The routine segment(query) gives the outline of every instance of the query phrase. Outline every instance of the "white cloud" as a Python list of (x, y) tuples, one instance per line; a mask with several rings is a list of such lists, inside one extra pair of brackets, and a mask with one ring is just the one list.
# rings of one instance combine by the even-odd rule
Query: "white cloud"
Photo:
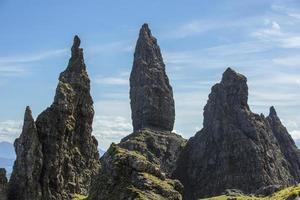
[(291, 131), (290, 133), (293, 139), (295, 140), (300, 139), (300, 130), (293, 130), (295, 131)]
[(285, 66), (296, 67), (300, 67), (300, 58), (297, 54), (296, 56), (291, 56), (285, 57), (275, 58), (272, 60), (274, 64), (279, 65)]
[(300, 37), (298, 36), (285, 36), (285, 38), (283, 38), (279, 39), (279, 41), (282, 47), (285, 48), (300, 48)]
[(98, 76), (94, 81), (95, 83), (105, 85), (129, 85), (129, 80), (125, 78), (117, 77), (104, 77)]
[(7, 120), (5, 121), (1, 121), (0, 124), (0, 141), (7, 141), (13, 143), (16, 138), (21, 134), (22, 128), (22, 121), (18, 120), (17, 121), (13, 120)]
[(134, 48), (132, 41), (118, 41), (114, 42), (106, 43), (100, 45), (96, 45), (85, 47), (85, 51), (90, 55), (97, 54), (101, 53), (101, 54), (121, 52), (125, 52), (129, 53), (133, 52)]
[(93, 78), (95, 83), (103, 85), (129, 85), (129, 72), (125, 71), (121, 72), (115, 76), (110, 77), (99, 75), (94, 78)]
[(56, 56), (60, 56), (65, 54), (69, 51), (66, 49), (57, 49), (59, 50), (54, 50), (42, 52), (37, 53), (33, 54), (24, 55), (20, 55), (5, 57), (0, 57), (0, 64), (4, 64), (17, 63), (25, 63), (38, 61), (49, 58), (52, 58)]
[(112, 142), (118, 142), (124, 137), (128, 135), (132, 132), (132, 126), (128, 119), (118, 116), (95, 116), (93, 124), (93, 135), (95, 135), (99, 143), (99, 148), (103, 149), (107, 149), (111, 143)]
[(270, 37), (279, 36), (283, 35), (282, 34), (280, 25), (275, 21), (271, 21), (273, 22), (267, 22), (266, 25), (268, 27), (261, 29), (260, 29), (256, 31), (253, 33), (251, 34), (255, 37), (257, 37), (261, 39), (270, 39)]

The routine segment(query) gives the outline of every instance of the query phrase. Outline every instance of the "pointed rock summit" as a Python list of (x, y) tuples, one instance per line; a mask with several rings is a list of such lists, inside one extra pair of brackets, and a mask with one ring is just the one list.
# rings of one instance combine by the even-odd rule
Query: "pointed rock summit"
[(120, 144), (112, 144), (105, 155), (101, 159), (101, 170), (93, 185), (88, 200), (97, 200), (142, 199), (155, 200), (160, 199), (181, 200), (183, 187), (179, 181), (170, 179), (171, 175), (176, 167), (176, 160), (187, 141), (180, 136), (171, 132), (173, 128), (175, 115), (172, 89), (169, 83), (165, 70), (165, 66), (162, 59), (161, 53), (156, 40), (152, 35), (148, 25), (144, 24), (141, 28), (134, 56), (134, 62), (130, 78), (130, 95), (134, 132), (121, 140)]
[[(282, 140), (286, 140), (287, 146), (292, 147), (292, 152), (297, 152), (292, 144), (288, 144), (289, 136), (285, 129), (281, 129), (280, 135), (286, 139), (278, 140), (274, 131), (280, 126), (277, 120), (271, 129), (267, 119), (251, 112), (248, 105), (248, 90), (246, 77), (229, 68), (224, 73), (221, 82), (213, 86), (206, 105), (204, 109), (204, 118), (203, 129), (189, 140), (178, 161), (174, 176), (180, 180), (183, 184), (185, 189), (184, 193), (185, 199), (194, 200), (203, 197), (207, 197), (221, 194), (227, 189), (239, 189), (246, 193), (253, 193), (262, 187), (272, 185), (280, 185), (284, 186), (293, 184), (299, 181), (292, 168), (296, 166), (286, 155), (292, 156), (293, 154), (283, 153), (280, 148)], [(270, 121), (275, 117), (275, 111), (272, 107)]]
[(170, 86), (168, 78), (165, 71), (165, 67), (159, 46), (158, 46), (156, 38), (153, 37), (147, 24), (144, 24), (140, 30), (139, 37), (135, 49), (133, 66), (130, 77), (130, 95), (132, 115), (132, 120), (134, 131), (136, 131), (145, 128), (160, 129), (158, 130), (172, 131), (173, 129), (175, 117), (175, 111), (172, 87)]
[(275, 137), (278, 142), (280, 149), (288, 163), (288, 167), (290, 171), (293, 176), (299, 183), (300, 179), (300, 152), (291, 136), (281, 122), (274, 107), (272, 107), (274, 106), (270, 107), (270, 112), (268, 117), (266, 118), (269, 123), (273, 133)]
[(33, 120), (30, 109), (26, 108), (23, 131), (20, 137), (16, 140), (15, 145), (17, 156), (10, 184), (10, 193), (9, 198), (16, 200), (30, 200), (34, 199), (51, 200), (71, 200), (74, 193), (83, 194), (88, 194), (91, 177), (98, 173), (100, 165), (96, 139), (91, 135), (92, 131), (92, 123), (94, 114), (93, 101), (90, 92), (90, 83), (83, 57), (83, 51), (80, 47), (80, 40), (78, 36), (75, 36), (73, 45), (71, 49), (72, 54), (68, 66), (65, 71), (60, 74), (59, 80), (53, 104), (39, 115), (36, 121)]
[(8, 200), (17, 200), (22, 199), (26, 200), (33, 199), (39, 200), (42, 199), (41, 184), (40, 186), (39, 179), (42, 173), (43, 157), (42, 150), (42, 146), (39, 140), (38, 135), (37, 129), (33, 118), (31, 110), (29, 106), (27, 106), (24, 116), (23, 130), (19, 138), (15, 140), (14, 145), (16, 153), (16, 160), (14, 164), (13, 171), (10, 180), (9, 187)]

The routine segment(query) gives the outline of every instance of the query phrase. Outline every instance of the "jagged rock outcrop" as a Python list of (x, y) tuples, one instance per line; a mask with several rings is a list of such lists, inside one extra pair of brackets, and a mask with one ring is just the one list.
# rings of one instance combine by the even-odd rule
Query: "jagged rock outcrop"
[(137, 42), (134, 62), (130, 82), (131, 87), (130, 92), (133, 124), (134, 128), (134, 132), (120, 141), (117, 145), (113, 144), (101, 159), (101, 169), (100, 173), (92, 185), (91, 192), (89, 196), (89, 200), (93, 200), (146, 199), (153, 200), (162, 199), (177, 200), (182, 199), (182, 193), (183, 189), (181, 183), (177, 180), (169, 179), (176, 166), (177, 159), (187, 141), (180, 136), (170, 131), (173, 129), (175, 115), (174, 108), (174, 103), (171, 86), (169, 84), (161, 54), (155, 38), (151, 34), (148, 25), (144, 24), (141, 28), (139, 38)]
[(108, 151), (104, 155), (101, 159), (101, 171), (92, 187), (90, 195), (88, 199), (91, 200), (124, 200), (130, 199), (141, 200), (145, 199), (150, 200), (166, 199), (175, 200), (181, 200), (182, 198), (181, 193), (183, 189), (179, 181), (166, 178), (164, 174), (160, 170), (159, 166), (151, 162), (139, 152), (126, 150), (114, 144), (112, 144)]
[(172, 87), (170, 86), (168, 78), (165, 71), (165, 66), (156, 38), (153, 37), (147, 24), (144, 24), (141, 28), (135, 50), (133, 66), (130, 77), (130, 95), (132, 115), (132, 120), (134, 131), (137, 131), (143, 128), (154, 128), (163, 130), (172, 131), (173, 129), (175, 117), (175, 111)]
[(6, 170), (4, 168), (0, 168), (0, 200), (6, 200), (7, 198), (7, 183)]
[[(35, 123), (30, 115), (26, 112), (23, 132), (20, 137), (16, 142), (17, 158), (13, 173), (14, 177), (11, 181), (21, 179), (25, 181), (19, 185), (27, 187), (26, 192), (38, 193), (43, 200), (67, 200), (71, 199), (74, 193), (87, 194), (90, 187), (91, 177), (97, 174), (100, 166), (99, 155), (97, 148), (97, 140), (91, 135), (92, 129), (92, 122), (94, 114), (92, 98), (90, 94), (90, 81), (86, 69), (83, 56), (83, 51), (80, 47), (80, 40), (78, 36), (75, 36), (73, 45), (71, 50), (72, 54), (67, 69), (60, 74), (59, 80), (53, 104), (39, 115)], [(28, 162), (31, 165), (25, 167), (24, 172), (18, 169)], [(14, 200), (23, 200), (40, 199), (38, 198), (23, 198), (14, 198)], [(20, 194), (23, 192), (17, 188), (13, 190)], [(35, 172), (30, 177), (28, 173), (31, 171)], [(14, 185), (13, 182), (10, 184), (13, 189)], [(30, 188), (30, 182), (34, 188)], [(39, 136), (37, 141), (36, 134)]]
[(283, 125), (276, 112), (274, 107), (272, 106), (270, 109), (269, 116), (266, 118), (270, 125), (273, 133), (278, 142), (281, 151), (288, 162), (288, 166), (290, 171), (293, 176), (299, 183), (300, 179), (300, 151), (297, 147), (294, 141), (290, 135), (287, 130)]
[(282, 152), (267, 119), (262, 115), (258, 115), (251, 112), (247, 103), (248, 97), (248, 88), (246, 83), (247, 78), (229, 68), (224, 73), (221, 82), (213, 86), (207, 104), (204, 109), (204, 118), (203, 129), (189, 140), (185, 148), (178, 161), (178, 166), (174, 173), (174, 177), (178, 178), (183, 184), (185, 189), (184, 193), (185, 199), (193, 200), (202, 197), (212, 196), (220, 194), (226, 189), (238, 189), (248, 193), (253, 193), (258, 189), (264, 186), (273, 185), (288, 185), (296, 183), (297, 179), (289, 168), (290, 164)]
[(176, 167), (176, 163), (178, 158), (186, 143), (186, 140), (179, 135), (174, 133), (170, 133), (166, 134), (165, 132), (161, 132), (156, 130), (154, 131), (150, 129), (144, 129), (137, 132), (135, 132), (124, 138), (122, 140), (119, 146), (126, 149), (133, 151), (137, 151), (144, 156), (151, 162), (155, 164), (160, 166), (161, 171), (169, 177), (171, 176)]
[(41, 186), (39, 180), (40, 179), (43, 162), (42, 146), (39, 140), (36, 126), (30, 108), (27, 106), (25, 111), (23, 129), (21, 134), (19, 138), (15, 140), (14, 145), (17, 157), (15, 161), (13, 171), (10, 180), (9, 187), (8, 200), (17, 200), (21, 199), (28, 200), (30, 199), (41, 200), (42, 198)]

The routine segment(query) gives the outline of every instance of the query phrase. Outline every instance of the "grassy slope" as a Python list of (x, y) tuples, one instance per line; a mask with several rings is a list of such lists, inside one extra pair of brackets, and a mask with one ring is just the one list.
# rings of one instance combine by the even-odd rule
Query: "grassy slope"
[(248, 196), (244, 195), (238, 196), (232, 197), (234, 196), (227, 196), (225, 195), (214, 197), (203, 199), (204, 200), (227, 200), (231, 198), (235, 198), (237, 200), (284, 200), (290, 197), (295, 197), (300, 196), (300, 184), (298, 185), (289, 187), (281, 190), (269, 196), (265, 197), (260, 197)]

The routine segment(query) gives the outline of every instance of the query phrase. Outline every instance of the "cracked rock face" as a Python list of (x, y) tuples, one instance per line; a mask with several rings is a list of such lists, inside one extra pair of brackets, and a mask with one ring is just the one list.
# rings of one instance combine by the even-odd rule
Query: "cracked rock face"
[(172, 87), (170, 86), (168, 78), (165, 71), (165, 66), (156, 38), (153, 37), (147, 24), (144, 24), (140, 31), (134, 55), (134, 62), (130, 77), (130, 95), (133, 127), (135, 131), (145, 128), (154, 128), (162, 130), (171, 131), (173, 130), (175, 115), (174, 101)]
[[(35, 198), (20, 198), (23, 200), (36, 199), (51, 200), (67, 200), (71, 199), (74, 193), (84, 194), (88, 193), (91, 177), (98, 173), (100, 165), (96, 139), (91, 135), (92, 129), (92, 122), (94, 114), (93, 103), (90, 93), (90, 81), (86, 69), (83, 56), (83, 51), (80, 47), (80, 40), (78, 36), (75, 36), (73, 45), (71, 50), (72, 54), (67, 69), (60, 74), (59, 80), (53, 104), (40, 114), (35, 123), (32, 118), (27, 119), (25, 114), (24, 126), (23, 131), (20, 137), (15, 143), (17, 154), (17, 161), (14, 167), (15, 180), (24, 179), (23, 183), (18, 184), (31, 193), (38, 196)], [(31, 178), (25, 171), (19, 170), (23, 167), (26, 171), (26, 167), (30, 170), (36, 171)], [(28, 186), (31, 181), (34, 188)], [(17, 187), (17, 193), (23, 193)], [(24, 167), (25, 163), (30, 163), (30, 165)], [(9, 185), (15, 185), (13, 182)], [(18, 200), (18, 197), (13, 200)]]
[(289, 168), (289, 161), (280, 149), (280, 141), (277, 140), (267, 120), (264, 116), (260, 116), (251, 112), (247, 103), (248, 97), (248, 88), (246, 83), (247, 78), (229, 68), (223, 74), (222, 81), (212, 87), (207, 104), (204, 109), (204, 118), (203, 129), (189, 140), (179, 159), (174, 177), (179, 179), (183, 184), (185, 188), (184, 195), (186, 199), (196, 199), (203, 197), (218, 195), (228, 189), (238, 189), (248, 193), (253, 193), (258, 189), (264, 186), (273, 185), (289, 185), (297, 182), (297, 177), (293, 176), (293, 172)]
[(7, 195), (6, 197), (7, 189), (7, 185), (6, 170), (4, 168), (0, 168), (0, 200), (7, 200)]

